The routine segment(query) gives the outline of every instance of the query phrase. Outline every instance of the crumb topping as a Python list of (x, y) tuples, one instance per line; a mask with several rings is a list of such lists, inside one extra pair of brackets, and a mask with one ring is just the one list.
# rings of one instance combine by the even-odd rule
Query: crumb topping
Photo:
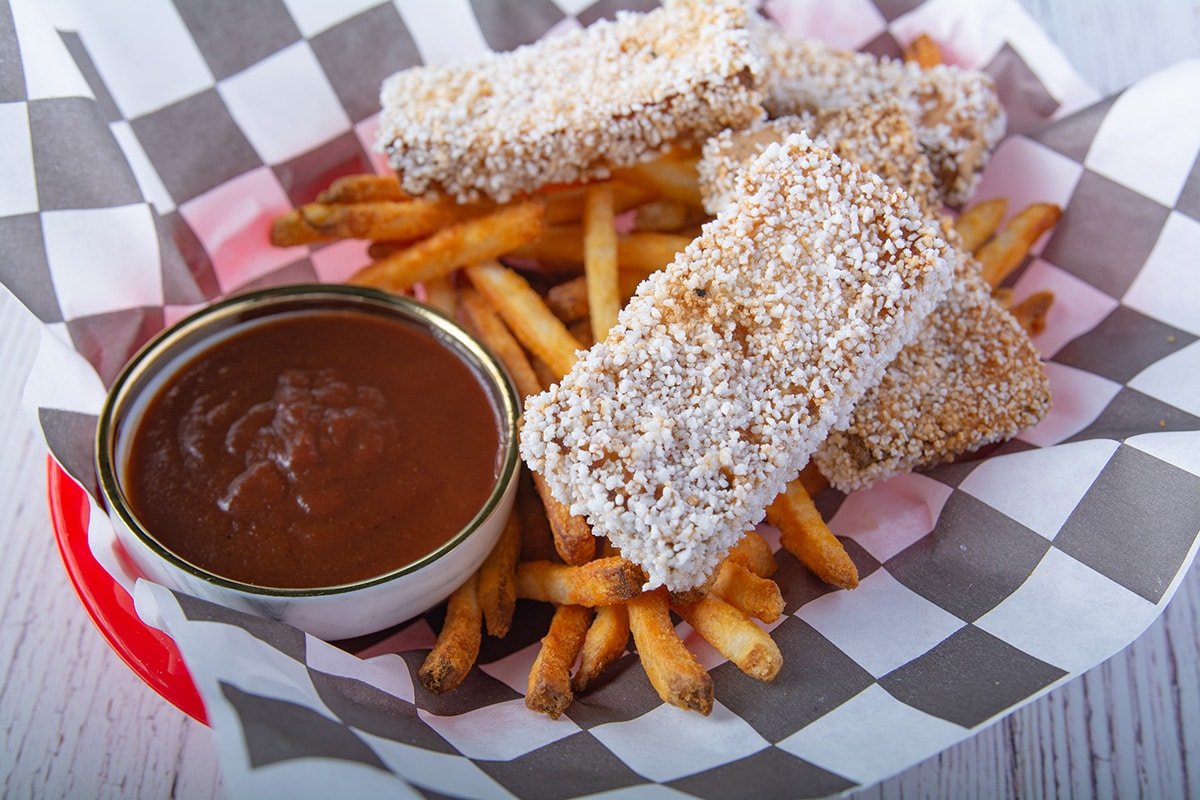
[(1004, 135), (1007, 121), (990, 77), (982, 72), (943, 65), (926, 68), (896, 60), (836, 50), (818, 42), (790, 36), (775, 25), (758, 17), (750, 18), (756, 47), (763, 53), (765, 104), (771, 117), (896, 101), (914, 124), (917, 137), (930, 162), (943, 202), (956, 206), (968, 200), (988, 155)]
[(734, 198), (736, 176), (771, 143), (781, 141), (792, 133), (806, 132), (814, 141), (826, 147), (840, 157), (878, 175), (887, 183), (904, 189), (925, 209), (935, 209), (941, 204), (934, 189), (934, 179), (927, 160), (920, 148), (908, 117), (896, 103), (883, 103), (816, 113), (809, 112), (756, 122), (741, 130), (727, 129), (706, 141), (698, 167), (700, 187), (706, 210), (714, 215)]
[(947, 296), (927, 320), (918, 336), (901, 351), (878, 382), (860, 401), (844, 429), (832, 432), (813, 457), (821, 471), (835, 488), (847, 492), (913, 469), (932, 466), (990, 443), (1007, 440), (1040, 421), (1051, 407), (1049, 382), (1036, 349), (1017, 321), (990, 297), (990, 287), (980, 276), (973, 260), (956, 277)]
[(550, 183), (565, 183), (607, 177), (610, 169), (649, 160), (675, 142), (699, 142), (718, 129), (744, 126), (763, 115), (758, 76), (762, 62), (751, 46), (747, 8), (741, 0), (668, 0), (664, 7), (646, 14), (620, 13), (615, 21), (599, 21), (586, 28), (464, 65), (411, 68), (384, 81), (378, 147), (385, 154), (409, 194), (447, 193), (463, 203), (487, 197), (501, 203)]
[(738, 179), (738, 197), (666, 268), (644, 281), (606, 340), (583, 353), (564, 381), (527, 401), (521, 439), (522, 457), (545, 478), (555, 496), (648, 572), (647, 588), (662, 585), (681, 591), (701, 584), (728, 550), (799, 471), (832, 428), (846, 422), (853, 407), (945, 293), (952, 269), (941, 228), (925, 222), (919, 205), (907, 195), (797, 134), (768, 147)]

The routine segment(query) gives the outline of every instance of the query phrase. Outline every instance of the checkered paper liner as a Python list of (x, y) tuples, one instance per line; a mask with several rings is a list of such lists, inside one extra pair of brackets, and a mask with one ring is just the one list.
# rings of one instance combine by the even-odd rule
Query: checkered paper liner
[[(967, 4), (856, 0), (836, 4), (768, 1), (766, 10), (786, 28), (846, 47), (893, 55), (919, 32), (932, 34), (952, 62), (994, 74), (1011, 121), (975, 199), (1005, 195), (1013, 210), (1038, 199), (1059, 202), (1068, 212), (1014, 279), (1016, 299), (1048, 287), (1057, 297), (1037, 344), (1046, 358), (1056, 405), (1045, 421), (985, 457), (895, 479), (847, 497), (827, 490), (817, 503), (857, 563), (863, 581), (855, 592), (831, 592), (785, 554), (780, 559), (787, 614), (772, 628), (786, 664), (772, 685), (749, 680), (681, 623), (678, 630), (713, 673), (718, 704), (708, 719), (661, 704), (631, 653), (555, 722), (524, 709), (522, 693), (550, 608), (521, 602), (514, 631), (504, 640), (485, 639), (479, 667), (453, 694), (431, 696), (412, 678), (441, 623), (439, 611), (345, 651), (285, 626), (240, 614), (135, 579), (116, 556), (111, 528), (93, 499), (89, 541), (98, 559), (135, 597), (143, 618), (174, 636), (202, 693), (218, 742), (226, 784), (234, 794), (336, 795), (347, 789), (436, 797), (566, 797), (656, 790), (662, 796), (821, 796), (874, 782), (932, 755), (1120, 650), (1158, 616), (1194, 557), (1200, 523), (1200, 341), (1200, 63), (1184, 63), (1100, 102), (1014, 1)], [(360, 242), (275, 250), (266, 244), (269, 221), (343, 173), (385, 168), (370, 150), (381, 78), (399, 69), (513, 47), (611, 14), (619, 4), (605, 0), (476, 0), (319, 3), (305, 0), (210, 8), (181, 0), (131, 4), (55, 3), (50, 14), (29, 0), (11, 0), (0, 12), (0, 280), (43, 324), (45, 336), (25, 393), (52, 454), (84, 487), (94, 487), (91, 437), (105, 388), (131, 353), (158, 329), (218, 296), (271, 283), (342, 279), (367, 260)]]

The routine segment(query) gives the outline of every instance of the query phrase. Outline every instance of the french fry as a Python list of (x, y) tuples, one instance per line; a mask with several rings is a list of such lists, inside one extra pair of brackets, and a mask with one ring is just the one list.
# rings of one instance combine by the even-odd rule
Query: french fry
[(519, 512), (513, 510), (498, 540), (478, 571), (477, 595), (489, 636), (502, 637), (506, 635), (511, 624), (516, 602), (516, 567), (521, 553), (522, 541)]
[(580, 342), (581, 347), (586, 348), (590, 348), (595, 342), (591, 328), (591, 320), (589, 316), (568, 325), (568, 330), (576, 340)]
[(569, 372), (575, 361), (579, 344), (546, 306), (540, 297), (520, 275), (494, 262), (487, 262), (468, 267), (466, 273), (471, 282), (499, 313), (515, 336), (524, 346), (547, 364), (560, 378)]
[(1036, 203), (1027, 207), (1013, 217), (1001, 232), (979, 249), (977, 257), (981, 264), (983, 277), (995, 288), (1021, 263), (1039, 237), (1054, 226), (1061, 217), (1061, 210), (1056, 204)]
[(1054, 293), (1048, 290), (1042, 290), (1031, 295), (1021, 302), (1009, 308), (1010, 313), (1016, 318), (1029, 335), (1036, 336), (1044, 330), (1046, 325), (1046, 316), (1054, 300)]
[(339, 203), (357, 203), (379, 201), (397, 201), (409, 199), (407, 194), (402, 190), (396, 175), (355, 174), (342, 176), (334, 180), (329, 187), (317, 195), (316, 201), (320, 203), (334, 204)]
[(270, 240), (273, 245), (279, 247), (289, 247), (328, 241), (333, 238), (322, 233), (307, 222), (299, 210), (294, 209), (273, 220), (270, 236)]
[(1010, 309), (1013, 304), (1014, 296), (1014, 290), (1010, 287), (998, 287), (992, 291), (992, 300), (1006, 310)]
[(798, 559), (816, 576), (827, 583), (847, 590), (857, 587), (859, 579), (857, 568), (838, 539), (830, 531), (801, 482), (797, 480), (789, 483), (784, 493), (780, 494), (767, 509), (767, 521), (781, 531), (781, 545)]
[(640, 568), (618, 556), (594, 560), (581, 566), (568, 566), (547, 561), (523, 562), (517, 568), (517, 597), (562, 605), (601, 606), (622, 602), (638, 594), (646, 576)]
[(583, 645), (592, 615), (591, 609), (574, 605), (565, 605), (557, 608), (551, 622), (549, 630), (541, 642), (541, 648), (530, 670), (525, 703), (529, 709), (557, 719), (573, 699), (570, 671)]
[(491, 306), (473, 287), (467, 286), (459, 294), (459, 310), (465, 322), (504, 365), (522, 398), (541, 392), (544, 388), (533, 369), (523, 350)]
[(906, 47), (903, 54), (904, 61), (918, 64), (921, 68), (926, 69), (943, 63), (942, 53), (937, 43), (926, 34), (921, 34)]
[(815, 462), (810, 461), (802, 470), (798, 479), (808, 493), (810, 497), (815, 496), (829, 486), (828, 481), (820, 472)]
[(369, 244), (367, 251), (367, 256), (372, 260), (379, 260), (385, 258), (410, 246), (413, 242), (410, 240), (383, 240), (381, 241), (374, 241)]
[(456, 312), (458, 291), (451, 274), (444, 276), (423, 281), (421, 285), (424, 290), (425, 302), (429, 305), (451, 316)]
[(681, 155), (677, 157), (666, 157), (613, 171), (614, 178), (655, 191), (665, 197), (682, 202), (694, 207), (701, 208), (703, 204), (698, 185), (697, 166), (698, 158), (690, 155)]
[(542, 386), (548, 387), (558, 382), (561, 378), (556, 371), (552, 369), (543, 361), (535, 355), (531, 354), (529, 360)]
[(514, 250), (512, 255), (519, 258), (536, 260), (544, 263), (557, 264), (583, 264), (583, 229), (577, 225), (548, 225), (537, 239)]
[(596, 613), (587, 632), (580, 656), (580, 664), (572, 680), (572, 688), (575, 693), (581, 693), (590, 685), (614, 662), (624, 654), (630, 633), (627, 607), (623, 603), (598, 607)]
[(681, 708), (697, 711), (706, 716), (711, 713), (713, 702), (713, 687), (711, 678), (678, 637), (671, 622), (666, 589), (661, 588), (641, 594), (627, 602), (630, 629), (637, 647), (641, 663), (653, 687), (664, 701)]
[(585, 276), (581, 276), (556, 285), (549, 289), (546, 295), (546, 303), (548, 307), (564, 324), (568, 325), (588, 317), (590, 311), (588, 302), (587, 289), (587, 280)]
[(778, 567), (774, 554), (769, 544), (762, 536), (752, 529), (746, 533), (743, 537), (730, 551), (727, 558), (741, 565), (757, 576), (764, 578), (770, 578), (776, 571)]
[(523, 468), (520, 480), (516, 501), (518, 511), (520, 515), (520, 529), (522, 537), (521, 548), (521, 560), (529, 561), (552, 560), (556, 555), (551, 532), (545, 509), (537, 493), (529, 471)]
[(405, 249), (369, 265), (352, 278), (352, 283), (397, 291), (403, 291), (418, 282), (446, 275), (458, 267), (494, 258), (504, 254), (537, 237), (542, 229), (542, 207), (539, 201), (526, 201), (501, 208), (488, 214), (451, 225)]
[(706, 219), (705, 215), (693, 206), (678, 201), (666, 199), (649, 202), (637, 207), (634, 218), (634, 230), (646, 232), (676, 232), (686, 227), (699, 224)]
[[(474, 288), (468, 287), (461, 292), (460, 304), (465, 320), (506, 367), (522, 397), (539, 393), (546, 385), (536, 373), (524, 351), (487, 301)], [(553, 537), (554, 549), (567, 564), (577, 565), (589, 562), (595, 556), (595, 539), (584, 519), (570, 513), (566, 506), (555, 499), (542, 478), (535, 474), (532, 478), (535, 491), (541, 497), (544, 513)], [(548, 557), (548, 553), (539, 553), (539, 557)]]
[(627, 234), (618, 238), (618, 260), (622, 269), (637, 273), (643, 277), (663, 268), (672, 262), (678, 253), (689, 245), (695, 237), (689, 235), (644, 231)]
[(547, 202), (546, 219), (548, 225), (559, 225), (578, 222), (583, 218), (585, 196), (589, 188), (602, 185), (610, 187), (613, 191), (615, 212), (620, 213), (641, 205), (652, 199), (656, 195), (653, 191), (621, 181), (610, 180), (582, 186), (575, 186), (542, 193)]
[(613, 193), (610, 186), (589, 187), (586, 197), (584, 215), (584, 259), (592, 337), (596, 341), (602, 341), (607, 335), (609, 329), (616, 324), (620, 304), (619, 297), (616, 232), (614, 225)]
[(746, 674), (762, 681), (772, 681), (781, 669), (783, 659), (780, 650), (769, 634), (753, 622), (744, 614), (718, 597), (711, 595), (691, 604), (678, 604), (673, 606), (674, 610), (699, 633), (702, 637)]
[(778, 585), (771, 579), (759, 577), (742, 565), (728, 559), (720, 565), (710, 595), (718, 596), (743, 613), (769, 624), (777, 620), (784, 610), (784, 601)]
[(542, 500), (551, 529), (555, 550), (566, 564), (576, 566), (588, 563), (595, 557), (595, 539), (588, 524), (582, 517), (571, 514), (568, 507), (554, 498), (548, 486), (539, 474), (532, 473), (536, 489)]
[(299, 210), (306, 222), (323, 235), (337, 239), (351, 238), (375, 240), (414, 240), (430, 235), (452, 224), (479, 214), (479, 208), (456, 205), (453, 201), (444, 199), (430, 200), (417, 199), (404, 201), (376, 201), (348, 204), (312, 203), (302, 206)]
[(430, 691), (437, 693), (448, 691), (459, 685), (469, 672), (477, 658), (481, 641), (482, 610), (477, 598), (477, 577), (473, 574), (466, 582), (452, 593), (448, 602), (445, 621), (433, 648), (427, 656), (418, 673), (422, 684)]
[[(641, 231), (617, 236), (617, 257), (619, 269), (637, 274), (641, 278), (670, 264), (680, 250), (689, 245), (694, 237), (680, 234)], [(513, 256), (532, 259), (553, 264), (581, 264), (584, 258), (583, 230), (577, 226), (557, 226), (548, 228), (539, 239), (514, 250)]]
[(954, 226), (960, 237), (965, 250), (973, 253), (978, 251), (981, 246), (994, 235), (1007, 211), (1008, 200), (1004, 197), (998, 197), (980, 203), (964, 211), (955, 222)]

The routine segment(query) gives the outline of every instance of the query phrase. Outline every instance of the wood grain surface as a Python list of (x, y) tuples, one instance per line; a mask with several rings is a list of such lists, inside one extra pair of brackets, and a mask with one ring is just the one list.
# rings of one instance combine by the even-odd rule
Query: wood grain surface
[[(66, 577), (52, 538), (45, 497), (44, 448), (20, 402), (21, 388), (37, 346), (38, 327), (6, 292), (0, 292), (0, 609), (0, 792), (5, 798), (142, 797), (212, 798), (222, 794), (214, 744), (207, 729), (185, 717), (147, 688), (108, 647), (85, 614)], [(854, 794), (854, 798), (1065, 797), (1200, 797), (1200, 573), (1194, 567), (1163, 616), (1127, 650), (967, 741), (880, 784)], [(1200, 0), (1169, 0), (1147, 3), (1134, 0), (1021, 0), (1085, 78), (1106, 94), (1182, 58), (1200, 56)]]

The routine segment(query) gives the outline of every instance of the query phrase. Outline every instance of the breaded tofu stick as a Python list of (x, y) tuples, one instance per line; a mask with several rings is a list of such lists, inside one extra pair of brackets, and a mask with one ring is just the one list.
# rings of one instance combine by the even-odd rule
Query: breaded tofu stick
[(586, 29), (551, 38), (467, 65), (417, 67), (399, 73), (384, 81), (378, 147), (385, 154), (409, 194), (446, 193), (465, 203), (485, 197), (501, 202), (551, 183), (568, 183), (607, 176), (609, 168), (627, 166), (652, 158), (673, 143), (697, 143), (724, 127), (740, 127), (764, 115), (757, 80), (761, 60), (750, 44), (747, 8), (742, 0), (669, 0), (663, 8), (644, 14), (623, 13), (614, 21), (599, 21)]
[(553, 493), (648, 573), (647, 586), (683, 591), (698, 586), (803, 466), (834, 425), (846, 422), (853, 407), (945, 293), (951, 269), (940, 227), (925, 224), (916, 201), (797, 134), (765, 150), (741, 178), (738, 197), (667, 267), (644, 281), (605, 340), (585, 353), (562, 382), (526, 402), (520, 452), (531, 468), (543, 474)]
[(705, 208), (711, 214), (718, 214), (735, 196), (737, 177), (756, 156), (772, 143), (783, 141), (789, 134), (805, 132), (815, 141), (832, 150), (836, 155), (878, 175), (888, 184), (902, 188), (927, 211), (941, 206), (928, 160), (922, 153), (909, 118), (896, 103), (883, 103), (816, 113), (805, 113), (756, 122), (743, 129), (727, 129), (706, 141), (698, 168), (699, 185)]
[(865, 54), (837, 51), (821, 43), (788, 35), (772, 23), (757, 17), (751, 19), (755, 42), (765, 60), (763, 79), (768, 114), (772, 117), (897, 101), (915, 126), (919, 143), (928, 157), (942, 201), (950, 205), (960, 205), (968, 199), (990, 152), (1005, 134), (1006, 118), (990, 77), (982, 72), (943, 65), (923, 68), (915, 64)]
[(878, 385), (872, 388), (856, 407), (846, 428), (833, 432), (813, 456), (823, 475), (839, 490), (847, 492), (914, 469), (932, 466), (991, 443), (1007, 440), (1041, 420), (1051, 407), (1049, 382), (1035, 346), (1017, 321), (992, 300), (990, 287), (972, 266), (960, 273), (943, 303), (932, 313), (916, 339), (905, 347), (889, 366)]
[[(958, 238), (934, 205), (926, 205), (927, 218), (940, 221), (951, 247), (956, 276), (946, 296), (925, 322), (919, 335), (889, 364), (879, 385), (872, 387), (856, 406), (847, 427), (830, 435), (813, 456), (823, 475), (839, 490), (850, 491), (913, 469), (935, 465), (990, 443), (1006, 440), (1039, 421), (1050, 408), (1049, 383), (1035, 347), (1019, 324), (993, 301), (976, 261), (958, 245)], [(916, 150), (908, 121), (885, 105), (781, 118), (739, 131), (727, 131), (707, 141), (699, 167), (703, 199), (713, 212), (727, 203), (737, 179), (758, 152), (800, 128), (829, 143), (837, 154), (918, 195), (930, 185), (924, 157)]]

